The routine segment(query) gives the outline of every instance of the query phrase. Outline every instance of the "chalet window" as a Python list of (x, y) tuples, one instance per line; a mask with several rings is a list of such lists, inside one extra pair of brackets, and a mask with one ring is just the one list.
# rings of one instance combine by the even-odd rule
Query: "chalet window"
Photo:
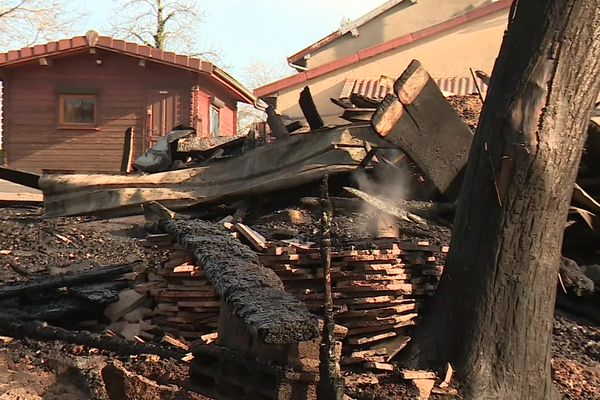
[(59, 118), (60, 126), (67, 127), (96, 127), (97, 109), (97, 100), (95, 95), (75, 94), (64, 94), (59, 96)]
[(220, 109), (217, 107), (211, 104), (210, 109), (210, 126), (209, 124), (211, 136), (215, 137), (216, 136), (220, 136), (221, 132), (220, 127)]

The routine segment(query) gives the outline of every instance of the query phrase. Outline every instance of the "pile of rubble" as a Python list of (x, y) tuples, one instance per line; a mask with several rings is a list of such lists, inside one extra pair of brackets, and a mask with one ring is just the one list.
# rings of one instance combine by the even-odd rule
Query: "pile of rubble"
[[(104, 247), (52, 257), (61, 273), (50, 278), (44, 266), (34, 278), (21, 262), (28, 255), (15, 245), (1, 250), (9, 262), (11, 285), (0, 286), (0, 335), (61, 340), (127, 355), (152, 354), (186, 363), (190, 378), (185, 390), (220, 399), (314, 399), (321, 377), (319, 369), (324, 359), (320, 352), (328, 290), (330, 286), (335, 324), (333, 348), (326, 360), (346, 377), (350, 392), (358, 397), (366, 386), (391, 378), (420, 384), (422, 399), (433, 393), (455, 395), (447, 377), (434, 388), (435, 374), (425, 371), (403, 371), (396, 377), (397, 357), (406, 346), (440, 280), (450, 239), (450, 226), (474, 128), (478, 122), (478, 97), (449, 98), (450, 103), (462, 113), (459, 117), (421, 66), (414, 61), (394, 84), (394, 90), (381, 103), (358, 99), (342, 105), (350, 125), (324, 127), (307, 89), (299, 99), (310, 127), (308, 132), (297, 124), (285, 127), (273, 109), (269, 109), (268, 130), (212, 147), (195, 147), (194, 131), (183, 127), (172, 132), (156, 148), (135, 163), (140, 173), (125, 175), (43, 175), (38, 182), (44, 193), (44, 211), (47, 221), (69, 220), (69, 215), (94, 224), (93, 219), (137, 215), (120, 221), (135, 221), (138, 248), (131, 243), (118, 247), (129, 259), (81, 264)], [(573, 228), (582, 229), (582, 221), (593, 230), (600, 206), (582, 189), (574, 194)], [(89, 236), (99, 242), (105, 239), (56, 224), (51, 241), (75, 249)], [(128, 369), (138, 366), (113, 361), (105, 374), (131, 383), (140, 394), (150, 384)], [(597, 287), (575, 277), (562, 282), (570, 296), (595, 298)], [(333, 206), (331, 240), (323, 240), (322, 211), (326, 198)], [(319, 185), (324, 178), (330, 184), (327, 195), (320, 194)], [(567, 254), (582, 264), (590, 260)], [(85, 312), (87, 321), (73, 323)], [(325, 276), (325, 264), (331, 267), (331, 276)]]
[[(343, 346), (345, 354), (341, 361), (343, 365), (362, 365), (370, 369), (392, 370), (393, 366), (387, 363), (409, 340), (405, 327), (413, 326), (418, 315), (417, 311), (426, 296), (432, 295), (444, 268), (433, 254), (446, 250), (436, 246), (429, 246), (429, 242), (400, 242), (387, 239), (348, 243), (348, 249), (332, 249), (332, 288), (336, 323), (349, 329)], [(305, 302), (309, 310), (318, 314), (322, 313), (323, 297), (323, 280), (322, 260), (318, 248), (293, 243), (284, 247), (269, 244), (266, 254), (260, 256), (261, 263), (276, 272), (284, 283), (286, 290)]]
[[(155, 306), (151, 325), (159, 325), (165, 333), (191, 340), (202, 338), (209, 340), (210, 334), (216, 330), (220, 308), (219, 297), (200, 266), (194, 265), (192, 253), (178, 246), (173, 246), (169, 259), (162, 265), (157, 266), (148, 270), (148, 283), (136, 286), (137, 292), (143, 292), (147, 289), (154, 300)], [(151, 236), (145, 240), (152, 242)]]

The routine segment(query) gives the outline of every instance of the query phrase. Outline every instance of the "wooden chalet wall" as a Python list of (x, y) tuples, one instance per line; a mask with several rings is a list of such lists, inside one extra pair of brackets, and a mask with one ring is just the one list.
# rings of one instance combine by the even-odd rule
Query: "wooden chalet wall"
[(233, 136), (237, 135), (237, 102), (223, 95), (219, 95), (219, 88), (211, 81), (205, 77), (198, 77), (196, 84), (192, 92), (192, 110), (193, 120), (192, 125), (197, 131), (199, 136), (206, 137), (211, 137), (209, 124), (210, 116), (211, 97), (215, 95), (221, 100), (225, 102), (225, 107), (220, 109), (220, 136)]
[[(46, 170), (89, 172), (119, 172), (125, 130), (131, 126), (135, 127), (135, 156), (144, 152), (147, 104), (150, 91), (175, 90), (181, 93), (177, 111), (182, 124), (202, 126), (201, 134), (208, 135), (208, 122), (210, 96), (218, 96), (232, 109), (221, 109), (221, 127), (234, 126), (235, 101), (229, 100), (220, 88), (208, 78), (186, 70), (148, 61), (142, 67), (138, 58), (96, 48), (94, 55), (88, 50), (49, 59), (49, 65), (43, 66), (36, 61), (4, 69), (4, 106), (3, 139), (8, 167), (37, 173)], [(67, 90), (96, 91), (97, 104), (96, 129), (64, 128), (59, 127), (59, 95)], [(235, 130), (223, 129), (223, 135), (235, 134)], [(198, 97), (197, 101), (192, 102), (192, 97)]]

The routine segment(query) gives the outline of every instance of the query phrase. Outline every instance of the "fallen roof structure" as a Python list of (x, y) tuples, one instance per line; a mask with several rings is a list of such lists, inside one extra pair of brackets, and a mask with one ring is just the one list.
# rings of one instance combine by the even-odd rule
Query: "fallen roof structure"
[(97, 174), (43, 175), (40, 179), (40, 184), (45, 196), (44, 204), (46, 216), (64, 216), (90, 214), (141, 214), (141, 204), (153, 201), (159, 202), (168, 208), (176, 210), (188, 207), (221, 202), (238, 197), (262, 194), (297, 186), (319, 179), (326, 174), (335, 174), (354, 171), (366, 156), (365, 142), (374, 148), (392, 148), (390, 144), (381, 139), (367, 123), (326, 129), (309, 135), (300, 135), (249, 151), (240, 156), (206, 166), (146, 175), (132, 175), (128, 176)]
[[(42, 175), (39, 184), (44, 193), (45, 215), (50, 216), (63, 216), (93, 214), (106, 215), (140, 214), (143, 203), (156, 201), (173, 210), (196, 206), (204, 206), (283, 190), (319, 180), (324, 176), (352, 172), (365, 165), (382, 149), (393, 149), (406, 153), (439, 192), (453, 199), (456, 195), (460, 172), (465, 164), (473, 134), (447, 102), (431, 78), (415, 60), (394, 84), (395, 94), (388, 94), (386, 98), (366, 121), (341, 126), (315, 129), (308, 135), (281, 135), (275, 143), (252, 149), (241, 155), (202, 166), (152, 174), (123, 176), (100, 174)], [(308, 118), (321, 120), (315, 106), (307, 108)], [(313, 102), (307, 89), (301, 100), (308, 104)]]

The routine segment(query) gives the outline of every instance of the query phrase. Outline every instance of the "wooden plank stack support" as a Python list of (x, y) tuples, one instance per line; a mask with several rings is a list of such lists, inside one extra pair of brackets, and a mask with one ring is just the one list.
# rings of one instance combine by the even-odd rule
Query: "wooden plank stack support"
[[(377, 370), (388, 370), (394, 367), (387, 362), (408, 342), (407, 327), (414, 325), (424, 298), (433, 294), (443, 269), (440, 255), (448, 251), (447, 247), (433, 246), (426, 242), (417, 243), (369, 240), (346, 245), (342, 248), (332, 249), (332, 280), (336, 323), (349, 329), (343, 345), (344, 353), (341, 365), (355, 365)], [(322, 304), (322, 273), (319, 249), (297, 244), (281, 246), (269, 243), (267, 253), (260, 256), (261, 262), (278, 274), (284, 283), (286, 290), (305, 302), (312, 312), (321, 313)]]
[(220, 308), (219, 297), (213, 287), (208, 281), (201, 267), (194, 263), (192, 253), (175, 244), (172, 249), (169, 259), (164, 265), (151, 269), (148, 274), (148, 291), (155, 299), (156, 305), (152, 322), (165, 332), (191, 341), (200, 338), (204, 335), (216, 331)]

